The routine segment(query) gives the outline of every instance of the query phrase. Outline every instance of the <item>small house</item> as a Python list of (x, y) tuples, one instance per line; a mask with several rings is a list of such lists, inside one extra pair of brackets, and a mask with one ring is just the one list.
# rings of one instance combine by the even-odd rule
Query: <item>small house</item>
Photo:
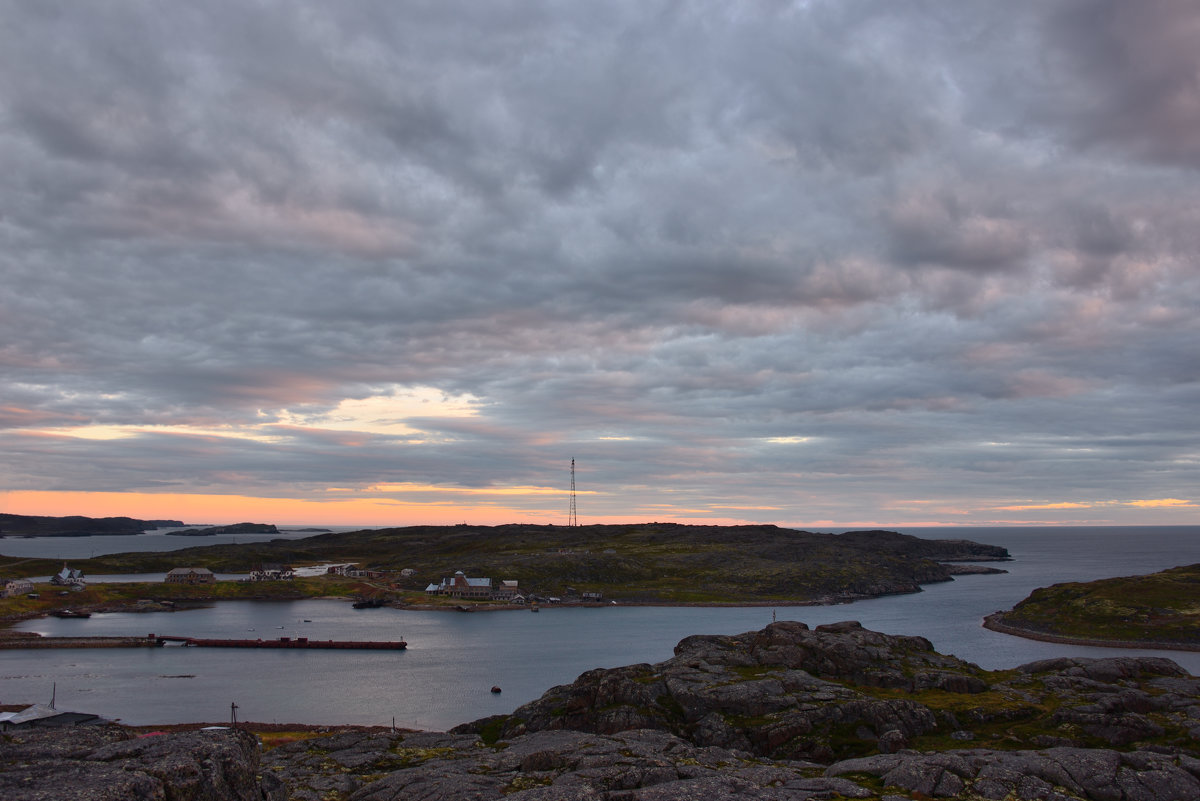
[(50, 583), (57, 586), (82, 587), (86, 584), (86, 580), (82, 571), (77, 569), (71, 569), (64, 563), (63, 568), (57, 573), (51, 577)]
[(98, 715), (58, 710), (53, 705), (35, 704), (19, 711), (0, 713), (0, 732), (29, 729), (33, 728), (84, 725), (98, 723), (102, 721)]
[(12, 597), (33, 592), (33, 583), (28, 579), (20, 578), (14, 579), (6, 579), (0, 580), (0, 597)]
[(496, 600), (510, 601), (518, 594), (518, 581), (514, 580), (502, 580), (499, 584), (493, 591), (492, 598)]
[(277, 563), (262, 563), (258, 569), (252, 571), (250, 575), (250, 581), (254, 582), (261, 581), (271, 581), (294, 580), (295, 576), (295, 572), (290, 566)]

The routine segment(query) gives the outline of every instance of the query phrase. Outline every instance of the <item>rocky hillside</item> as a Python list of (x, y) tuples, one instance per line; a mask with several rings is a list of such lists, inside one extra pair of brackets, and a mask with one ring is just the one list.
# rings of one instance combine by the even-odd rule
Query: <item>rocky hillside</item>
[(346, 731), (284, 744), (259, 754), (240, 732), (206, 732), (135, 739), (128, 733), (97, 735), (88, 730), (10, 735), (0, 746), (0, 797), (14, 801), (49, 798), (67, 782), (80, 789), (72, 798), (269, 799), (380, 801), (463, 799), (654, 801), (761, 799), (785, 801), (850, 798), (883, 800), (951, 798), (1005, 801), (1192, 801), (1200, 797), (1200, 682), (1165, 658), (1055, 659), (993, 673), (933, 651), (924, 638), (882, 635), (848, 622), (810, 630), (800, 623), (779, 623), (739, 636), (690, 636), (662, 663), (591, 671), (507, 715), (467, 724), (447, 733), (374, 733)]

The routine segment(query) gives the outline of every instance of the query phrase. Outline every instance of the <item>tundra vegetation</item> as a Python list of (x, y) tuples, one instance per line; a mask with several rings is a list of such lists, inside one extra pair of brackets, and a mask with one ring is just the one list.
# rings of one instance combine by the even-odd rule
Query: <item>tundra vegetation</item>
[[(205, 567), (217, 573), (246, 573), (263, 563), (283, 563), (295, 566), (347, 562), (389, 572), (386, 582), (320, 579), (233, 586), (226, 583), (196, 587), (150, 585), (124, 590), (88, 588), (95, 595), (69, 599), (71, 604), (103, 603), (115, 594), (172, 600), (377, 595), (403, 603), (429, 603), (423, 588), (460, 569), (470, 576), (517, 580), (523, 590), (554, 596), (599, 592), (608, 600), (639, 603), (817, 603), (919, 591), (921, 584), (948, 580), (963, 567), (951, 563), (1008, 559), (1006, 549), (962, 540), (928, 540), (887, 531), (848, 532), (838, 535), (795, 530), (768, 525), (716, 526), (651, 523), (636, 525), (555, 526), (549, 525), (423, 526), (325, 534), (299, 539), (277, 539), (262, 543), (202, 546), (164, 552), (124, 552), (70, 563), (90, 575), (165, 572), (175, 567)], [(60, 560), (0, 558), (0, 576), (46, 576), (62, 568)]]
[(1177, 567), (1152, 574), (1110, 578), (1088, 582), (1061, 583), (1036, 590), (999, 618), (1005, 626), (1034, 633), (1068, 638), (1176, 646), (1200, 646), (1200, 564)]

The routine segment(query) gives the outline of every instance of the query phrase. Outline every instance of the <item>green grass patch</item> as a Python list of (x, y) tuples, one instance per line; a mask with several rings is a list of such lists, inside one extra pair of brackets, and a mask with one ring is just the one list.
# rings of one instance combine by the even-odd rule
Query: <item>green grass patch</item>
[(1147, 575), (1112, 578), (1083, 583), (1065, 583), (1037, 589), (1005, 615), (1005, 623), (1045, 633), (1077, 638), (1158, 643), (1200, 644), (1200, 565), (1188, 565)]
[[(411, 568), (412, 576), (389, 578), (389, 591), (419, 596), (425, 586), (459, 570), (473, 576), (519, 581), (522, 590), (567, 598), (567, 587), (582, 592), (601, 592), (606, 599), (676, 603), (726, 603), (804, 601), (829, 596), (913, 589), (919, 582), (946, 578), (946, 570), (926, 557), (938, 551), (957, 551), (965, 546), (883, 534), (857, 538), (780, 528), (772, 525), (720, 526), (651, 523), (632, 525), (556, 526), (514, 524), (498, 526), (424, 526), (325, 534), (295, 540), (279, 539), (263, 543), (200, 546), (159, 553), (122, 553), (70, 562), (88, 575), (159, 572), (182, 566), (206, 567), (216, 572), (247, 572), (264, 562), (304, 565), (345, 562), (393, 571)], [(61, 568), (61, 560), (0, 558), (0, 575), (44, 576)], [(318, 594), (344, 594), (334, 584), (304, 590)], [(224, 597), (244, 597), (231, 590)]]

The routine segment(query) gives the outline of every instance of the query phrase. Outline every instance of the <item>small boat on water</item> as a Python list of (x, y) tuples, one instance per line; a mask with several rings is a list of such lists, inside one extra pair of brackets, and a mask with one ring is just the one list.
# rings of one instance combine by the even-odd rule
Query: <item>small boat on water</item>
[(61, 618), (82, 619), (91, 617), (91, 613), (84, 611), (65, 609), (50, 611), (50, 615)]
[(539, 607), (537, 602), (533, 602), (530, 607), (530, 611), (535, 613), (540, 611)]

